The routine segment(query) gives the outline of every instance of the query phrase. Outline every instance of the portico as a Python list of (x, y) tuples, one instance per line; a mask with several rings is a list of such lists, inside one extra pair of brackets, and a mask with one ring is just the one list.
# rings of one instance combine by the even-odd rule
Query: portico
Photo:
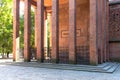
[(18, 52), (18, 44), (19, 40), (16, 39), (19, 37), (19, 7), (20, 1), (23, 1), (25, 5), (24, 8), (24, 57), (24, 61), (30, 62), (30, 29), (31, 25), (30, 14), (31, 6), (34, 6), (35, 12), (35, 39), (36, 55), (37, 53), (36, 58), (38, 62), (44, 62), (45, 58), (44, 50), (45, 34), (44, 36), (45, 26), (45, 19), (47, 19), (47, 14), (51, 14), (49, 15), (50, 25), (50, 35), (51, 33), (50, 40), (51, 54), (50, 58), (51, 62), (58, 63), (82, 64), (86, 64), (97, 65), (98, 63), (102, 63), (108, 61), (109, 61), (109, 51), (108, 28), (108, 10), (109, 4), (108, 0), (13, 0), (14, 4), (14, 18), (13, 25), (14, 23), (13, 29), (14, 27), (13, 40), (13, 60), (15, 61), (20, 58), (17, 56)]

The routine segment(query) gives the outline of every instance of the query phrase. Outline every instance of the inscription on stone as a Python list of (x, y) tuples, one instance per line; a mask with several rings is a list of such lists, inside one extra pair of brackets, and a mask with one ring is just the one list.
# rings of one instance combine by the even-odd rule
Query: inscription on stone
[[(68, 30), (62, 30), (61, 33), (61, 38), (68, 38), (69, 32)], [(76, 31), (76, 35), (77, 37), (81, 37), (82, 35), (81, 29), (77, 29)]]

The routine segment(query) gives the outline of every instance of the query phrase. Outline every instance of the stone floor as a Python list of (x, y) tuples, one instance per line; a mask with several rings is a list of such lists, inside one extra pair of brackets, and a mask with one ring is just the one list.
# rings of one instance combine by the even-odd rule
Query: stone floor
[(94, 72), (108, 73), (112, 73), (116, 71), (116, 70), (120, 65), (119, 63), (113, 62), (107, 62), (102, 64), (96, 65), (98, 66), (84, 65), (80, 65), (66, 64), (59, 64), (49, 63), (45, 63), (31, 62), (13, 62), (8, 61), (0, 63), (0, 65), (4, 65), (3, 64), (7, 65), (18, 66), (27, 67), (42, 68), (52, 69), (67, 70), (79, 71)]
[(26, 67), (18, 66), (2, 65), (0, 65), (0, 80), (120, 80), (120, 68), (119, 66), (118, 70), (111, 74), (107, 73), (89, 72), (78, 71), (64, 70), (52, 69), (42, 68)]
[(6, 62), (8, 63), (8, 61), (3, 62), (5, 61), (1, 61), (0, 68), (0, 80), (120, 80), (120, 65), (114, 73), (106, 73), (92, 72), (78, 71), (68, 70), (52, 69), (45, 68), (31, 67), (18, 66), (10, 65), (6, 65)]

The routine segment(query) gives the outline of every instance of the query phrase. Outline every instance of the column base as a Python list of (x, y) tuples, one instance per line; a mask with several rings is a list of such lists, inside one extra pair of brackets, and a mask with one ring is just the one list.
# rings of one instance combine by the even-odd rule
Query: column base
[(24, 59), (24, 62), (30, 62), (30, 59)]
[(17, 61), (15, 60), (17, 59), (13, 59), (13, 62)]
[(90, 62), (90, 65), (97, 66), (99, 64), (95, 62)]
[(37, 59), (37, 62), (43, 63), (45, 61), (42, 59)]
[(76, 61), (73, 60), (69, 60), (69, 64), (76, 64)]
[(51, 63), (58, 63), (60, 62), (56, 59), (51, 59)]
[(19, 62), (21, 60), (19, 59), (13, 59), (13, 62)]

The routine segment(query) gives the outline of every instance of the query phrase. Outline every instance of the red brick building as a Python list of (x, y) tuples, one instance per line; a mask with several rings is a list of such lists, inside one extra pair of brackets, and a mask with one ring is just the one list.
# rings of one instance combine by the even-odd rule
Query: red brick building
[[(24, 1), (25, 6), (24, 7), (24, 56), (24, 61), (30, 61), (30, 26), (31, 28), (30, 19), (30, 14), (31, 6), (34, 6), (35, 14), (35, 37), (36, 57), (37, 61), (42, 62), (46, 61), (45, 60), (44, 46), (45, 40), (45, 33), (44, 35), (45, 27), (45, 20), (48, 19), (50, 20), (50, 40), (51, 54), (50, 58), (51, 62), (60, 63), (88, 64), (97, 65), (98, 63), (102, 63), (108, 61), (113, 57), (117, 58), (114, 56), (110, 56), (115, 53), (111, 51), (114, 47), (114, 44), (117, 44), (115, 43), (111, 43), (111, 38), (109, 34), (109, 1), (107, 0), (22, 0), (20, 1)], [(19, 9), (20, 0), (13, 0), (14, 2), (14, 21), (13, 46), (13, 53), (14, 55), (13, 60), (15, 61), (19, 59), (19, 54), (18, 56), (19, 50), (19, 13), (20, 7)], [(115, 54), (120, 56), (118, 52), (118, 55), (117, 53)], [(118, 50), (116, 49), (119, 53), (119, 48)], [(120, 46), (118, 44), (116, 46)], [(50, 14), (49, 15), (49, 16), (46, 15)]]
[(110, 12), (109, 17), (109, 36), (110, 50), (110, 60), (115, 61), (120, 61), (120, 1), (118, 0), (110, 2), (109, 7), (110, 5), (109, 10), (109, 14)]

